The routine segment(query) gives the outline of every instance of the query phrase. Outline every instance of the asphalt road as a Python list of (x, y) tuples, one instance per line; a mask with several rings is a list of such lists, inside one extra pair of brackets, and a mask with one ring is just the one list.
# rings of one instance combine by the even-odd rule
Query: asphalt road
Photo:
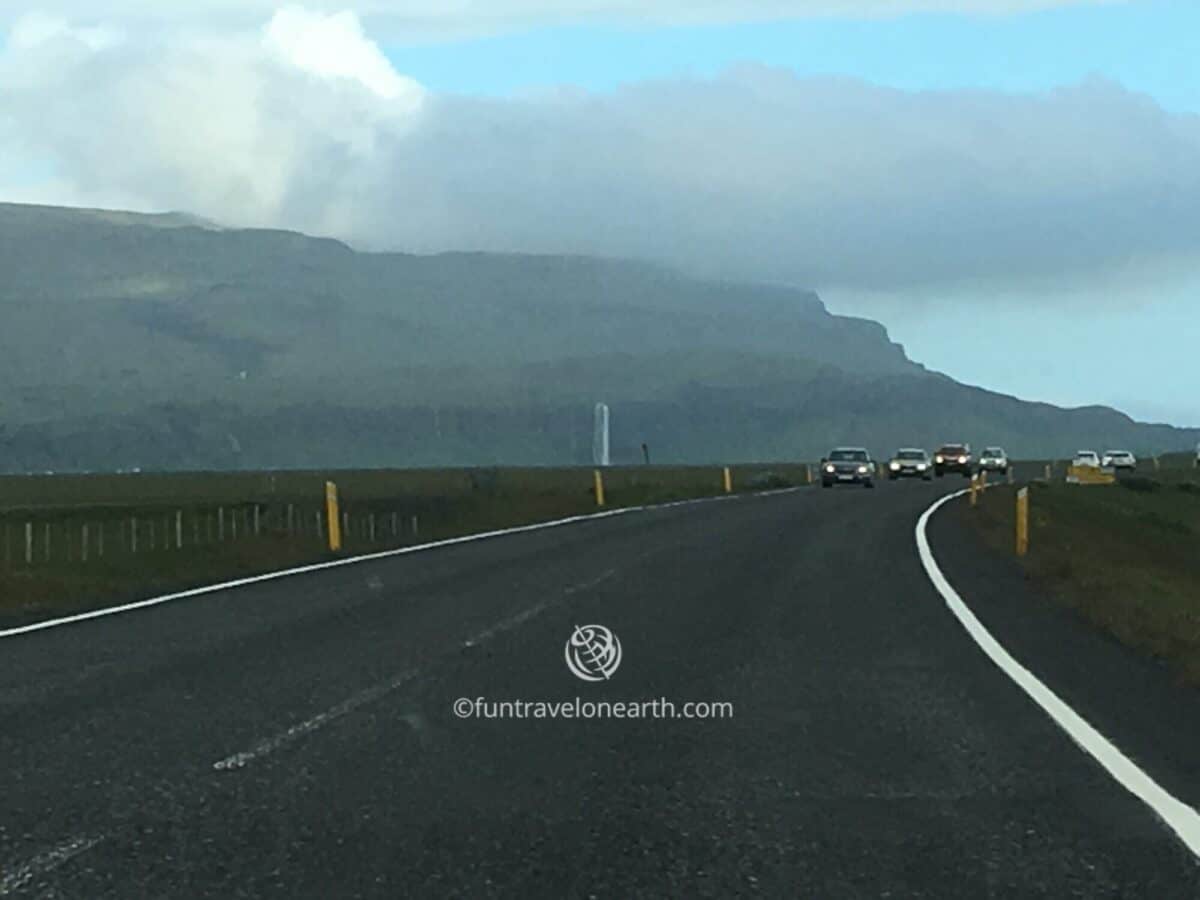
[[(331, 569), (0, 640), (0, 897), (153, 897), (650, 896), (1200, 898), (1200, 864), (1142, 803), (1122, 789), (978, 651), (932, 588), (915, 553), (913, 527), (921, 511), (956, 481), (749, 497), (625, 515)], [(1200, 802), (1200, 703), (1166, 676), (1032, 596), (1007, 561), (982, 558), (950, 508), (933, 519), (932, 546), (963, 597), (983, 594), (981, 616), (1011, 650), (1093, 717), (1155, 777), (1190, 803)], [(456, 699), (497, 701), (694, 701), (732, 703), (731, 719), (459, 719)], [(608, 682), (586, 683), (568, 672), (563, 649), (576, 624), (608, 625), (622, 640), (623, 662)]]

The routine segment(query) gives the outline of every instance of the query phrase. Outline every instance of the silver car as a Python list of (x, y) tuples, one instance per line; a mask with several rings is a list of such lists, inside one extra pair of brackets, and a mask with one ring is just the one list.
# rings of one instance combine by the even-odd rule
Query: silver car
[(986, 447), (979, 459), (979, 468), (983, 471), (992, 472), (1007, 475), (1010, 465), (1005, 449), (998, 447)]
[(904, 477), (919, 477), (925, 480), (931, 480), (933, 476), (933, 465), (928, 454), (924, 449), (916, 448), (901, 448), (889, 462), (887, 468), (888, 479), (893, 480)]

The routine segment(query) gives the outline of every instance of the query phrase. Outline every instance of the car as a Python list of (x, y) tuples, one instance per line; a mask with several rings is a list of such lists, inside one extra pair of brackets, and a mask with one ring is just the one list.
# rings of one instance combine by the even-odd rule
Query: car
[(851, 484), (862, 485), (868, 488), (874, 488), (875, 465), (866, 449), (857, 447), (840, 447), (832, 450), (828, 456), (821, 461), (822, 487), (829, 488), (836, 484)]
[(889, 480), (907, 477), (919, 477), (925, 480), (932, 480), (932, 463), (927, 452), (923, 449), (915, 448), (900, 448), (888, 464), (887, 471)]
[(1078, 450), (1072, 462), (1072, 466), (1079, 467), (1088, 467), (1101, 468), (1101, 461), (1099, 456), (1095, 451), (1089, 450)]
[(971, 448), (969, 444), (962, 443), (960, 444), (945, 444), (936, 451), (934, 458), (935, 475), (940, 478), (948, 472), (957, 472), (968, 478), (973, 473)]
[(1137, 467), (1137, 460), (1133, 453), (1123, 450), (1109, 450), (1104, 453), (1102, 461), (1102, 466), (1106, 468), (1112, 468), (1118, 470), (1134, 471)]
[(1010, 465), (1005, 449), (998, 447), (986, 447), (980, 456), (979, 465), (980, 470), (988, 472), (995, 472), (1003, 475), (1007, 475)]

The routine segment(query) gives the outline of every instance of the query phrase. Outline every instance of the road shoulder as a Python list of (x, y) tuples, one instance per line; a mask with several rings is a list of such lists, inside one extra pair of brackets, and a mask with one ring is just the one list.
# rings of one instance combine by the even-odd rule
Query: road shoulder
[(989, 548), (967, 521), (971, 511), (965, 500), (951, 502), (931, 518), (928, 530), (929, 543), (944, 574), (985, 627), (1019, 661), (1173, 795), (1193, 807), (1200, 807), (1200, 691), (1179, 684), (1168, 667), (1127, 647), (1089, 624), (1078, 613), (1057, 604), (1027, 578), (1015, 560)]

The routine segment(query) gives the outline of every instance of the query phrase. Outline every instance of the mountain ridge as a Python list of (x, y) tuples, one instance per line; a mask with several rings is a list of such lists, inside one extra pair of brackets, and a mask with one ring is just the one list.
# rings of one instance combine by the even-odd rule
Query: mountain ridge
[[(0, 469), (376, 465), (587, 462), (590, 452), (590, 407), (598, 399), (613, 407), (614, 443), (632, 462), (651, 437), (661, 462), (814, 457), (836, 442), (864, 443), (881, 452), (900, 444), (958, 439), (1007, 444), (1014, 454), (1057, 455), (1109, 440), (1143, 452), (1189, 448), (1200, 436), (1198, 431), (1139, 423), (1109, 407), (1063, 409), (961, 384), (912, 360), (877, 321), (831, 313), (815, 292), (788, 286), (698, 279), (654, 263), (589, 257), (459, 251), (428, 255), (360, 252), (338, 241), (285, 230), (203, 227), (179, 213), (155, 215), (0, 204), (0, 312), (7, 324), (0, 343)], [(436, 434), (432, 409), (456, 423), (453, 440)], [(341, 429), (352, 435), (341, 441), (325, 437)], [(409, 423), (403, 435), (384, 420)]]

